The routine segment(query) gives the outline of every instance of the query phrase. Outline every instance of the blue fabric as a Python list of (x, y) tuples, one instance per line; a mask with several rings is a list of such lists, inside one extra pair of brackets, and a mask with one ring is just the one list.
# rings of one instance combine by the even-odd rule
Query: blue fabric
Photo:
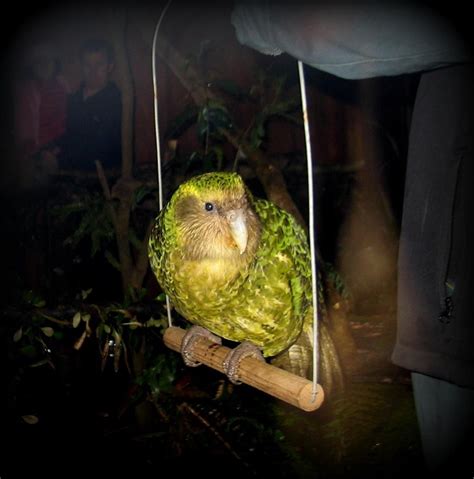
[(454, 63), (469, 61), (471, 56), (465, 44), (448, 22), (429, 9), (402, 3), (392, 5), (385, 2), (373, 3), (364, 2), (345, 4), (331, 3), (321, 4), (317, 2), (301, 4), (288, 2), (288, 4), (262, 0), (248, 3), (238, 3), (231, 14), (238, 41), (263, 53), (276, 55), (284, 52), (316, 68), (346, 79), (357, 79), (404, 74), (437, 68)]

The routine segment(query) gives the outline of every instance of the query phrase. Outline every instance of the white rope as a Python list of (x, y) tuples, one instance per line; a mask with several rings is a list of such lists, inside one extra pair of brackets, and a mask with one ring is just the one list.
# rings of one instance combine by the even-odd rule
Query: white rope
[(312, 401), (314, 402), (317, 394), (318, 372), (319, 355), (318, 334), (318, 306), (317, 283), (317, 276), (316, 259), (314, 231), (315, 233), (315, 220), (313, 194), (313, 179), (312, 156), (308, 116), (306, 90), (303, 62), (298, 61), (298, 67), (300, 86), (302, 107), (304, 126), (306, 149), (307, 165), (308, 187), (309, 225), (309, 237), (311, 258), (312, 286), (313, 318), (313, 370), (312, 393)]
[[(169, 0), (163, 9), (155, 28), (152, 46), (152, 71), (153, 83), (154, 105), (154, 112), (155, 132), (157, 159), (157, 168), (159, 203), (159, 210), (161, 211), (163, 207), (163, 193), (162, 168), (159, 127), (158, 106), (157, 81), (156, 68), (156, 43), (159, 29), (164, 16), (172, 0)], [(172, 325), (171, 307), (170, 304), (169, 298), (166, 294), (166, 304), (168, 323), (170, 328)]]

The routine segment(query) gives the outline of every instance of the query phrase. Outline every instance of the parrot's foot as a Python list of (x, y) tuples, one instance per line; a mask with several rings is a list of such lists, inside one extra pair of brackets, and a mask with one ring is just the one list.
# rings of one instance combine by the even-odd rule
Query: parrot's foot
[(265, 360), (260, 349), (248, 341), (244, 341), (235, 348), (229, 352), (225, 359), (223, 364), (224, 370), (227, 376), (232, 383), (236, 384), (240, 384), (238, 376), (238, 370), (241, 362), (243, 358), (249, 357), (253, 357), (262, 361), (265, 362)]
[(221, 338), (215, 335), (206, 329), (200, 326), (194, 325), (188, 329), (183, 338), (181, 346), (181, 353), (184, 361), (187, 366), (192, 367), (196, 367), (202, 364), (196, 361), (193, 356), (194, 342), (200, 337), (204, 337), (215, 343), (219, 344), (223, 343), (222, 342)]

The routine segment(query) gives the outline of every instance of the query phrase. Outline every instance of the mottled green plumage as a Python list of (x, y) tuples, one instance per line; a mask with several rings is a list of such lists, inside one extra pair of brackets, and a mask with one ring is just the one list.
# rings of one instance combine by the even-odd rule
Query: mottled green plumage
[[(149, 253), (152, 268), (160, 284), (179, 313), (193, 324), (197, 324), (226, 339), (240, 342), (247, 340), (258, 346), (266, 357), (280, 355), (279, 363), (292, 362), (291, 353), (299, 361), (303, 352), (306, 370), (310, 359), (310, 338), (312, 319), (310, 254), (305, 232), (293, 217), (269, 201), (254, 199), (239, 175), (232, 173), (211, 173), (196, 177), (181, 185), (158, 217), (150, 238)], [(243, 211), (248, 237), (245, 251), (241, 253), (229, 231), (227, 216), (236, 211)]]

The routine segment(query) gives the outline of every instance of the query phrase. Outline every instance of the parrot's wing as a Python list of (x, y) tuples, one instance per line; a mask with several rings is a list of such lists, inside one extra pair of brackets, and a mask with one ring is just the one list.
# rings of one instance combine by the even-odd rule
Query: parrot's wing
[[(306, 234), (304, 230), (291, 215), (281, 210), (271, 203), (259, 199), (256, 203), (256, 209), (262, 220), (267, 238), (269, 247), (272, 251), (268, 253), (270, 257), (277, 251), (281, 254), (287, 255), (290, 260), (286, 274), (292, 291), (292, 301), (294, 313), (303, 317), (303, 324), (301, 333), (294, 343), (287, 349), (272, 359), (272, 364), (308, 379), (312, 379), (313, 317), (311, 275), (311, 256)], [(336, 349), (327, 326), (322, 319), (326, 311), (324, 300), (322, 281), (318, 280), (319, 327), (319, 353), (320, 364), (319, 368), (321, 382), (328, 391), (342, 387), (343, 381), (343, 374)]]
[(282, 265), (282, 269), (279, 273), (288, 280), (292, 292), (293, 306), (296, 315), (304, 315), (311, 301), (311, 264), (309, 247), (305, 231), (290, 214), (268, 201), (258, 199), (255, 203), (255, 208), (262, 222), (262, 232), (260, 256), (259, 261), (272, 261), (279, 259)]
[(175, 241), (175, 236), (165, 222), (168, 207), (165, 207), (159, 214), (156, 219), (150, 235), (148, 246), (148, 254), (151, 267), (160, 285), (168, 292), (171, 285), (170, 280), (171, 276), (169, 271), (170, 265), (167, 257), (173, 246), (173, 241)]

